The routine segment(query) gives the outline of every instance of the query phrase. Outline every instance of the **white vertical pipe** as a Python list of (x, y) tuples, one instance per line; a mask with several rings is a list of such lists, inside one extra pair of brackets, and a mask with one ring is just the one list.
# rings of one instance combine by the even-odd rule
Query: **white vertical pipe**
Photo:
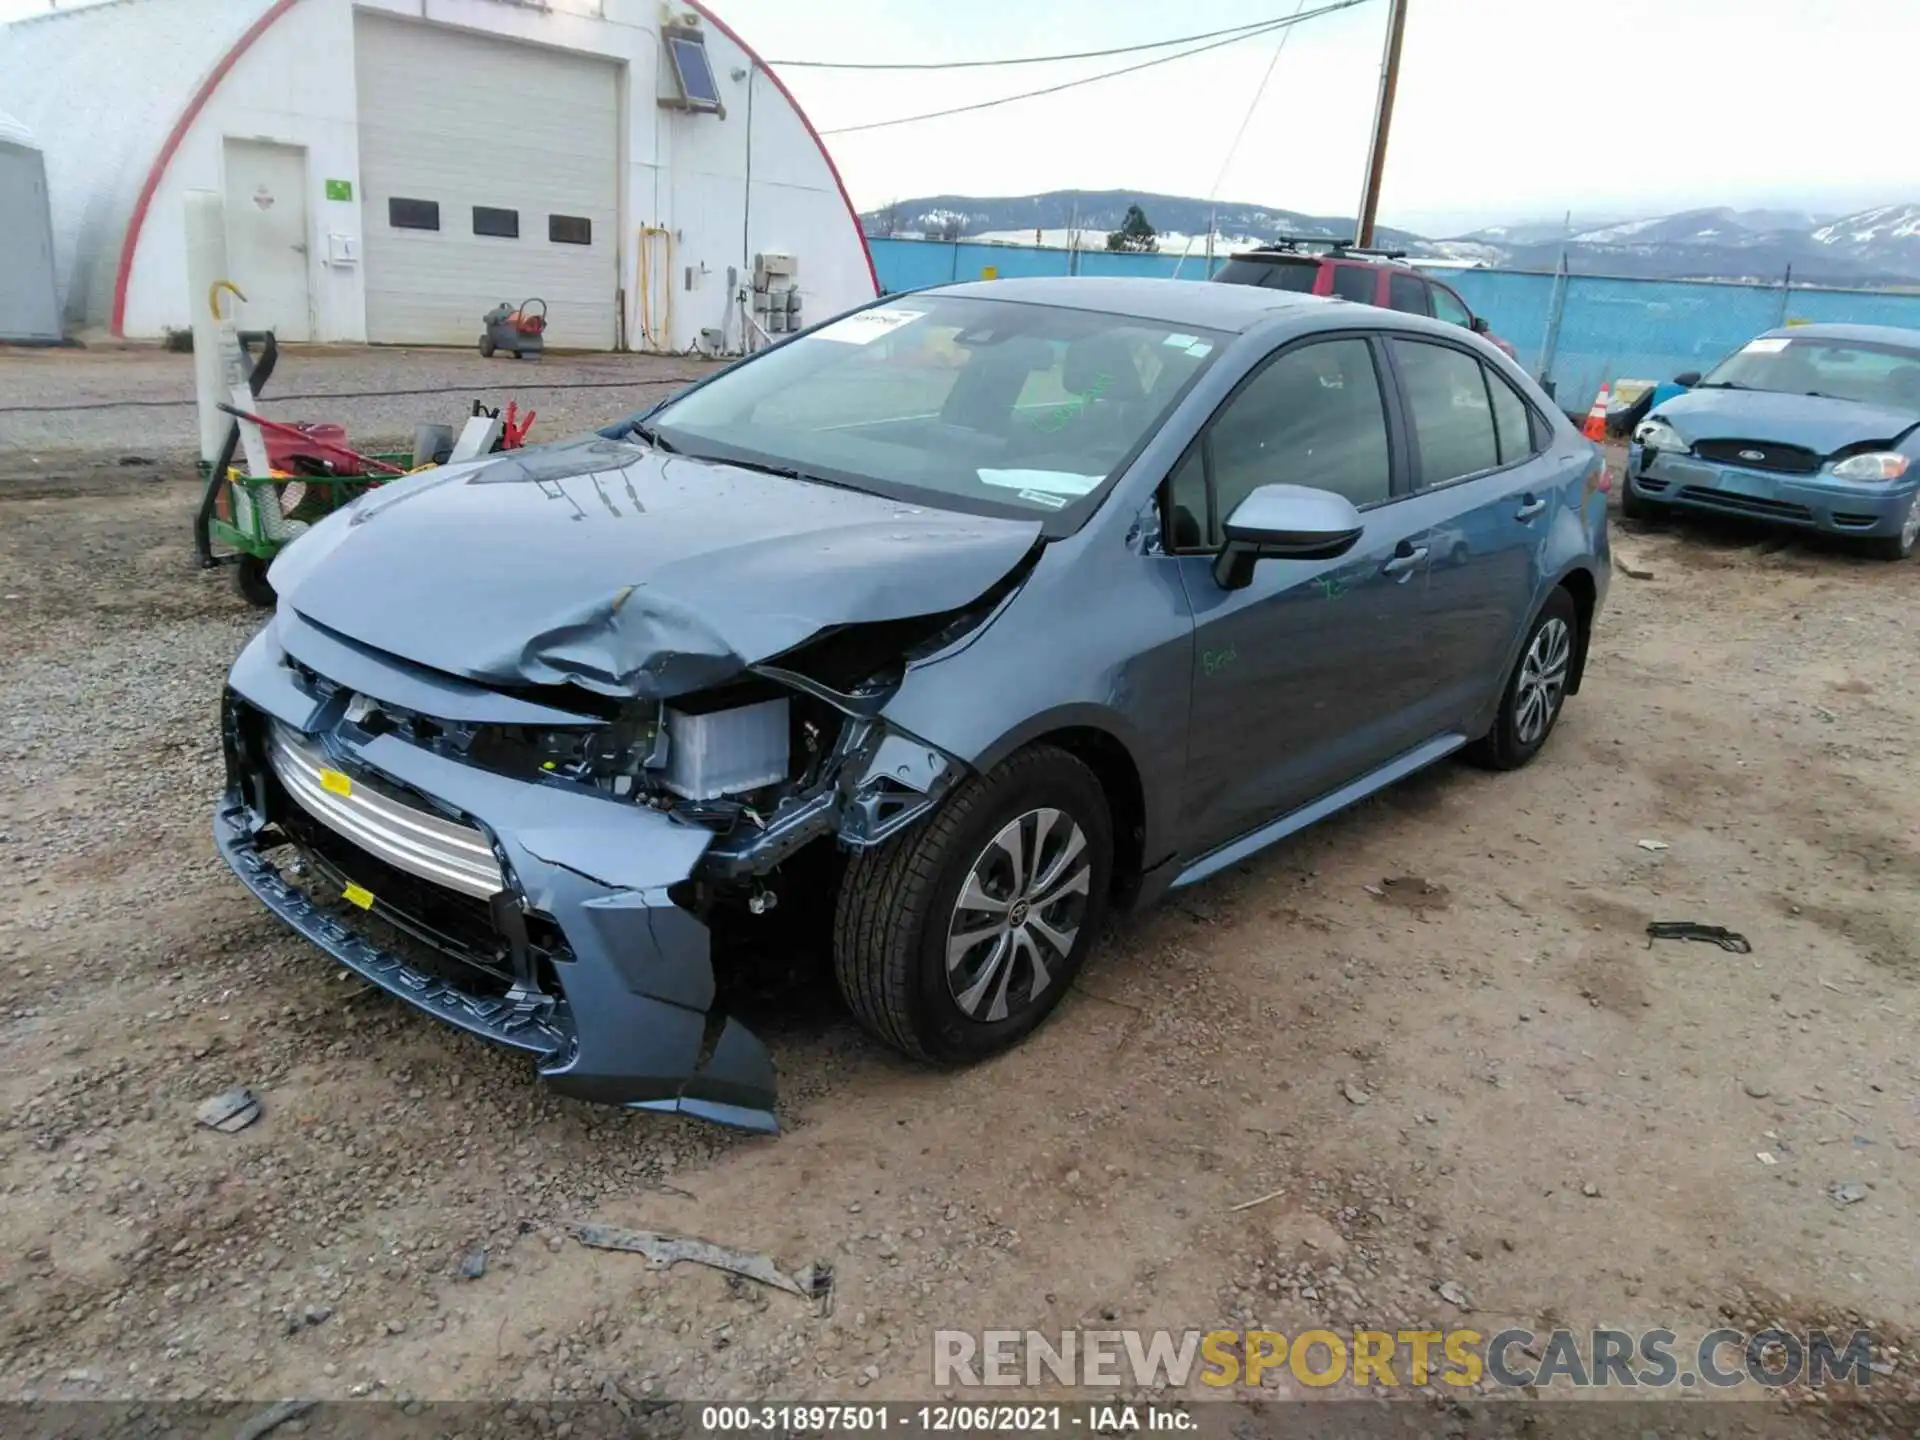
[[(211, 309), (211, 290), (216, 283), (228, 279), (223, 197), (215, 191), (191, 190), (185, 194), (186, 265), (193, 346), (201, 457), (210, 464), (216, 460), (231, 421), (215, 407), (230, 398), (229, 385), (225, 380), (221, 328)], [(223, 313), (230, 315), (235, 299), (222, 294)]]

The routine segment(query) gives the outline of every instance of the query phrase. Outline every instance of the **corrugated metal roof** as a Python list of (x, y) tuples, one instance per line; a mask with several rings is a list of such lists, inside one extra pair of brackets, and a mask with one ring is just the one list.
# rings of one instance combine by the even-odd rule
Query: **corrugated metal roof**
[(267, 8), (268, 0), (114, 0), (29, 17), (0, 28), (0, 89), (11, 112), (35, 135), (46, 163), (63, 311), (75, 325), (104, 323), (108, 317), (120, 244), (138, 194), (164, 138), (199, 85), (250, 24)]

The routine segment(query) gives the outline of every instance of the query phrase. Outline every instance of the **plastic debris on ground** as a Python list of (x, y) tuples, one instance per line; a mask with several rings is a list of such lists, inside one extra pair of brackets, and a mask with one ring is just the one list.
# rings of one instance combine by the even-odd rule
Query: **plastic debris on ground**
[(259, 1119), (261, 1112), (260, 1102), (247, 1087), (236, 1087), (213, 1097), (201, 1104), (196, 1111), (196, 1118), (201, 1125), (227, 1133), (232, 1133), (246, 1128)]
[(832, 1269), (824, 1262), (817, 1262), (794, 1275), (783, 1271), (769, 1256), (716, 1244), (702, 1239), (579, 1222), (570, 1228), (580, 1243), (596, 1248), (618, 1250), (642, 1255), (657, 1268), (668, 1268), (680, 1262), (699, 1264), (763, 1284), (825, 1307), (831, 1303)]
[(1655, 940), (1673, 939), (1715, 944), (1731, 953), (1750, 954), (1753, 947), (1745, 936), (1724, 927), (1688, 921), (1664, 922), (1649, 922), (1646, 928), (1649, 949)]

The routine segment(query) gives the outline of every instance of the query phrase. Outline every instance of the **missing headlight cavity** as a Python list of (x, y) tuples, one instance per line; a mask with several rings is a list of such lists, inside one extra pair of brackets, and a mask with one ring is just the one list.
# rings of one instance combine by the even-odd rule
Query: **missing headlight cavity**
[(948, 611), (890, 621), (846, 625), (828, 630), (761, 664), (774, 672), (790, 672), (850, 696), (888, 690), (899, 681), (906, 665), (919, 657), (937, 652), (982, 624), (1025, 580), (1044, 547), (1036, 545), (1008, 574), (968, 604)]

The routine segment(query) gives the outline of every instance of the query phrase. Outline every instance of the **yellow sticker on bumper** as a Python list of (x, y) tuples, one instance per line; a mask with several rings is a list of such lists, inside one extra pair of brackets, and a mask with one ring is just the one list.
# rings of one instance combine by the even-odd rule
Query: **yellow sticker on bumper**
[(344, 887), (343, 898), (362, 909), (371, 909), (375, 898), (372, 892), (356, 884), (350, 883)]
[(352, 781), (348, 775), (330, 768), (324, 768), (319, 771), (319, 781), (322, 788), (331, 793), (344, 797), (350, 796), (353, 788)]

